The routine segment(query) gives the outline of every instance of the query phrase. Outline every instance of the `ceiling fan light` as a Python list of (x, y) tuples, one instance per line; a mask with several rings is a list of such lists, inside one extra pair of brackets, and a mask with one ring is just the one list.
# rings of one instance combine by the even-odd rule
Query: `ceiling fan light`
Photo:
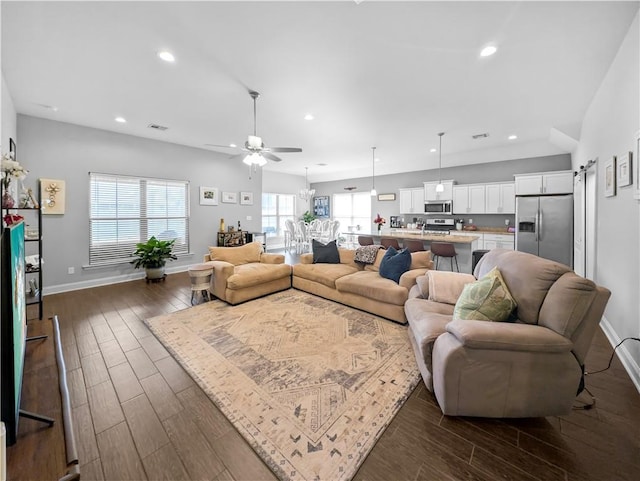
[(263, 144), (261, 138), (257, 136), (249, 135), (248, 138), (247, 143), (247, 147), (249, 148), (258, 149), (256, 148), (261, 148)]
[(244, 163), (250, 166), (253, 165), (263, 166), (266, 165), (267, 161), (263, 156), (258, 153), (253, 153), (248, 155), (243, 159), (243, 163)]

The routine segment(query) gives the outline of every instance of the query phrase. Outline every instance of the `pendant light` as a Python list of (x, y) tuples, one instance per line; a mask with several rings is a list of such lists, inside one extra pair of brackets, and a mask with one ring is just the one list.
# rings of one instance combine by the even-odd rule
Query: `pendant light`
[(305, 188), (300, 190), (299, 195), (299, 196), (302, 200), (309, 201), (313, 196), (315, 193), (315, 189), (309, 189), (308, 178), (308, 167), (305, 167)]
[(376, 147), (372, 147), (372, 183), (371, 196), (376, 196), (377, 192), (375, 188), (375, 151)]
[(441, 170), (442, 148), (442, 137), (444, 134), (444, 132), (439, 132), (438, 135), (440, 139), (439, 142), (440, 146), (439, 149), (439, 181), (437, 185), (435, 190), (438, 194), (444, 192), (444, 186), (441, 179)]

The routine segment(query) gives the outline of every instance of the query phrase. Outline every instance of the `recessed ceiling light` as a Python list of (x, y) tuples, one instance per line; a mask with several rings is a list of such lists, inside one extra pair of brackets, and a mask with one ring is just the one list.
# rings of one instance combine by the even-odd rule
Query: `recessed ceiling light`
[(126, 123), (126, 119), (122, 117), (119, 116), (114, 119), (116, 122), (122, 123)]
[(481, 57), (487, 57), (492, 55), (496, 53), (497, 49), (495, 46), (490, 45), (482, 49), (481, 53), (480, 54)]
[(230, 146), (229, 147), (233, 148), (237, 147), (237, 145), (233, 143), (232, 143), (228, 145)]
[(510, 140), (516, 140), (518, 138), (517, 135), (509, 135), (508, 138)]
[(175, 58), (174, 56), (171, 52), (167, 51), (162, 51), (158, 52), (158, 57), (163, 60), (167, 62), (175, 62)]
[(304, 120), (314, 120), (314, 116), (311, 114), (307, 114), (304, 116)]
[(329, 165), (326, 163), (318, 163), (315, 165), (321, 166), (323, 167)]
[(437, 152), (437, 149), (436, 148), (432, 148), (431, 147), (430, 152), (433, 153)]

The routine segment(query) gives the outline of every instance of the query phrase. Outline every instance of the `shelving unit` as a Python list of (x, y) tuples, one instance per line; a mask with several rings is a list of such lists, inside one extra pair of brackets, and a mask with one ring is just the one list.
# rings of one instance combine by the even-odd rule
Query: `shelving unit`
[[(42, 294), (43, 284), (43, 269), (42, 254), (43, 250), (42, 235), (42, 212), (41, 208), (8, 208), (2, 207), (2, 217), (9, 213), (14, 213), (23, 217), (25, 225), (25, 252), (27, 257), (36, 255), (38, 260), (37, 265), (33, 267), (25, 266), (26, 288), (26, 306), (38, 305), (38, 319), (43, 320), (43, 298)], [(33, 225), (37, 225), (37, 235), (33, 236), (28, 235), (31, 231), (35, 231)], [(38, 203), (41, 207), (41, 200), (38, 194)], [(35, 287), (33, 281), (38, 282)], [(0, 192), (0, 199), (3, 193), (4, 192)]]

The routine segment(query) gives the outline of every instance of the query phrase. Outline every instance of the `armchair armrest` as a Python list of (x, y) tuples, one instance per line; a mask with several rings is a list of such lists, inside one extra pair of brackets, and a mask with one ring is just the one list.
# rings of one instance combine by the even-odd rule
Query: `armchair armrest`
[(285, 260), (285, 256), (281, 254), (262, 253), (260, 257), (260, 262), (266, 264), (283, 264)]
[(212, 275), (210, 291), (218, 298), (224, 300), (226, 299), (225, 293), (226, 291), (228, 278), (234, 274), (235, 270), (235, 266), (229, 262), (223, 261), (211, 261), (207, 263), (213, 268), (213, 275)]
[(446, 330), (455, 337), (464, 346), (475, 349), (537, 352), (558, 353), (571, 351), (573, 344), (570, 340), (545, 327), (536, 325), (470, 320), (454, 320), (446, 325)]
[(416, 283), (417, 278), (424, 275), (428, 270), (427, 268), (417, 268), (415, 269), (411, 269), (407, 271), (402, 274), (399, 280), (399, 285), (406, 288), (409, 291)]

